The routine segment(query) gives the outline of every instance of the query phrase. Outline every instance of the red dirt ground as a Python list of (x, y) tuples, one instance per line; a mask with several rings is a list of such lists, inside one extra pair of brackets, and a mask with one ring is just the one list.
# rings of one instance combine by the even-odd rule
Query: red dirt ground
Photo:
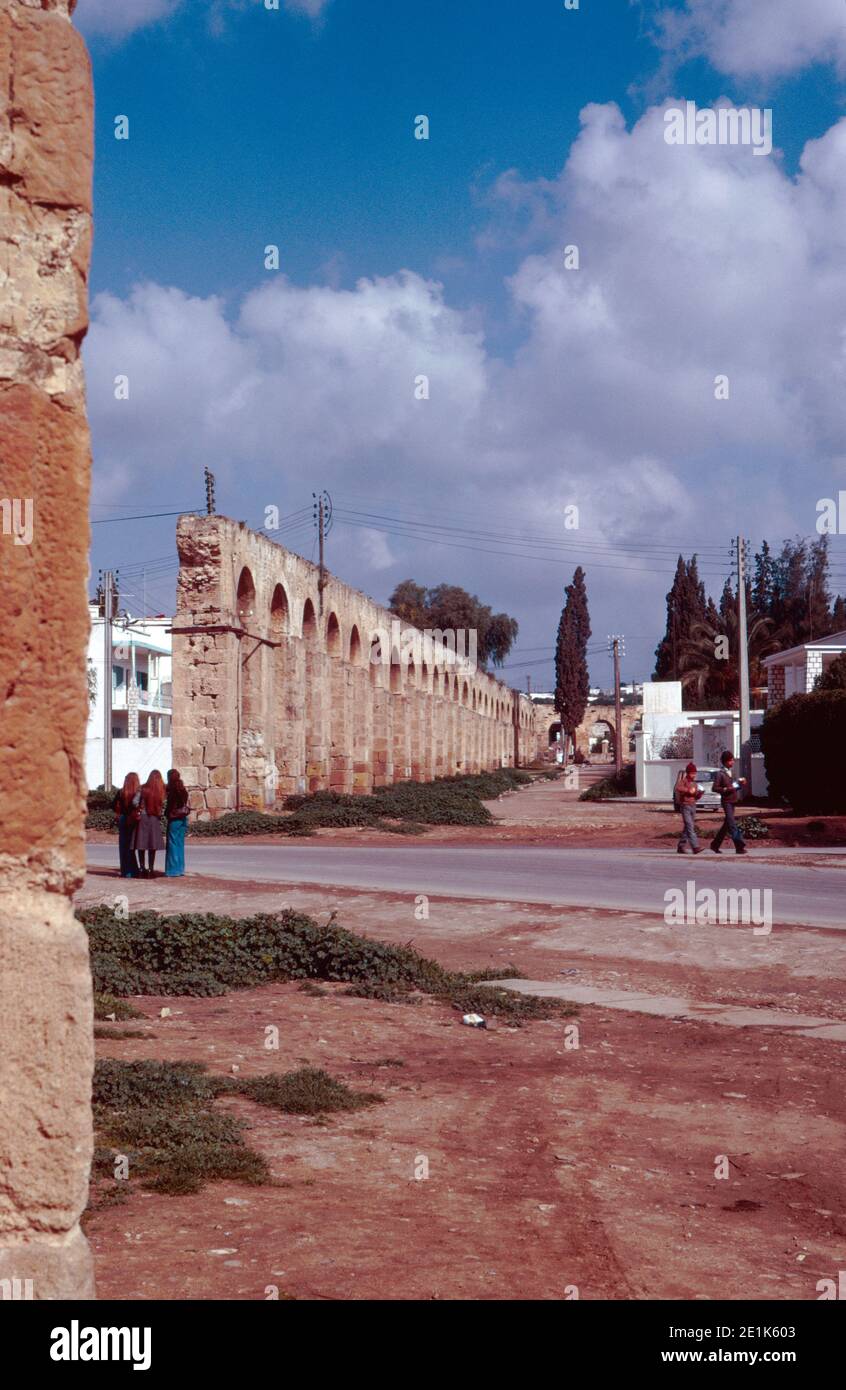
[[(579, 1048), (567, 1047), (569, 1020), (476, 1030), (463, 1026), (457, 1012), (436, 1003), (390, 1005), (345, 996), (333, 985), (319, 998), (280, 983), (212, 999), (135, 999), (147, 1021), (123, 1025), (146, 1036), (98, 1041), (98, 1056), (203, 1061), (216, 1071), (249, 1075), (318, 1064), (351, 1085), (381, 1093), (385, 1103), (321, 1121), (277, 1114), (240, 1098), (220, 1100), (250, 1121), (249, 1142), (266, 1156), (278, 1185), (259, 1188), (219, 1182), (188, 1198), (133, 1191), (125, 1204), (96, 1210), (86, 1218), (101, 1298), (302, 1299), (561, 1299), (575, 1286), (583, 1299), (817, 1299), (816, 1282), (846, 1267), (843, 1046), (771, 1028), (739, 1028), (583, 1006), (578, 1013)], [(262, 886), (200, 878), (122, 882), (99, 871), (91, 875), (78, 899), (92, 903), (126, 891), (133, 907), (240, 914), (290, 905), (322, 919), (334, 908), (341, 924), (382, 939), (407, 942), (455, 969), (515, 963), (529, 978), (586, 983), (846, 1018), (846, 961), (838, 933), (776, 928), (768, 939), (735, 929), (688, 928), (683, 935), (644, 915), (432, 898), (429, 921), (417, 922), (408, 897), (331, 888)], [(504, 823), (487, 831), (432, 831), (430, 837), (472, 844), (505, 838), (595, 844), (660, 843), (677, 819), (659, 808), (578, 804), (556, 784), (545, 783), (493, 805)], [(414, 844), (398, 837), (329, 831), (335, 842)], [(279, 1027), (280, 1052), (263, 1048), (267, 1024)], [(728, 1180), (714, 1176), (720, 1154), (731, 1160)], [(415, 1162), (427, 1159), (429, 1178), (415, 1180)]]

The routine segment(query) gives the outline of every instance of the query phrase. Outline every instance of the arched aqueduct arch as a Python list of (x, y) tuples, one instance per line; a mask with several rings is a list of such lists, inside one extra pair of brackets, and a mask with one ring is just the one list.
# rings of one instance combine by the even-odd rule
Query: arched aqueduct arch
[(423, 779), (533, 761), (538, 748), (531, 702), (483, 671), (463, 669), (452, 654), (430, 658), (410, 644), (405, 654), (382, 650), (385, 633), (414, 637), (414, 631), (362, 594), (321, 571), (312, 564), (238, 522), (214, 515), (181, 517), (176, 531), (180, 566), (173, 636), (174, 671), (173, 720), (174, 762), (182, 769), (196, 813), (203, 819), (237, 808), (278, 806), (289, 793), (327, 788), (362, 793), (409, 778)]

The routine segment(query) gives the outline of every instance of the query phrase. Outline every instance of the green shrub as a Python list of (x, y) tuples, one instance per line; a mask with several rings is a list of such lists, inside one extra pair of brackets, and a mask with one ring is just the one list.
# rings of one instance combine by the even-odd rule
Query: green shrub
[(252, 810), (225, 813), (217, 819), (206, 821), (191, 821), (189, 828), (189, 837), (209, 837), (242, 835), (275, 834), (293, 836), (306, 836), (313, 833), (313, 826), (304, 825), (290, 817), (275, 816)]
[(818, 690), (809, 694), (793, 696), (766, 714), (761, 731), (761, 738), (771, 797), (785, 799), (797, 815), (846, 813), (846, 690)]
[(621, 796), (636, 796), (636, 770), (634, 762), (624, 765), (619, 776), (615, 774), (598, 781), (581, 793), (579, 800), (584, 801), (604, 800)]
[(769, 826), (760, 817), (753, 815), (737, 818), (744, 838), (753, 840), (770, 838)]
[(305, 1068), (282, 1075), (239, 1078), (210, 1075), (202, 1063), (134, 1062), (105, 1059), (96, 1063), (92, 1095), (97, 1138), (93, 1174), (100, 1179), (113, 1175), (116, 1151), (128, 1157), (130, 1178), (140, 1178), (145, 1188), (177, 1195), (199, 1191), (207, 1180), (227, 1179), (259, 1184), (269, 1181), (270, 1171), (264, 1158), (247, 1146), (243, 1138), (246, 1122), (211, 1107), (219, 1095), (237, 1094), (285, 1113), (311, 1115), (357, 1109), (381, 1101), (381, 1097), (371, 1092), (356, 1092), (319, 1069)]
[(101, 787), (89, 790), (87, 794), (87, 811), (92, 812), (106, 810), (111, 811), (115, 799), (119, 789), (114, 787), (109, 791)]
[(102, 993), (94, 993), (94, 1019), (100, 1021), (110, 1021), (110, 1015), (114, 1015), (114, 1021), (120, 1022), (144, 1017), (143, 1013), (123, 999), (110, 994)]
[(179, 914), (163, 917), (153, 911), (131, 912), (126, 920), (116, 919), (109, 907), (81, 909), (77, 914), (88, 930), (92, 970), (96, 990), (114, 995), (173, 994), (214, 995), (275, 980), (305, 979), (347, 981), (374, 980), (409, 983), (433, 990), (448, 978), (448, 972), (408, 947), (391, 945), (353, 934), (330, 921), (326, 926), (293, 911), (236, 919), (208, 914)]
[(320, 1069), (306, 1067), (280, 1076), (268, 1075), (240, 1080), (234, 1088), (238, 1093), (259, 1104), (287, 1113), (310, 1115), (357, 1110), (374, 1103), (382, 1103), (383, 1098), (373, 1092), (355, 1092)]
[(99, 830), (117, 833), (118, 826), (116, 817), (110, 809), (97, 809), (87, 813), (85, 821), (85, 828), (89, 830)]
[(100, 906), (76, 912), (88, 931), (91, 966), (96, 991), (111, 995), (173, 995), (214, 996), (276, 980), (333, 981), (355, 984), (369, 997), (394, 1002), (414, 989), (447, 1002), (463, 1001), (468, 991), (480, 992), (489, 1011), (514, 1018), (555, 1016), (569, 1011), (556, 1000), (526, 1001), (525, 997), (479, 985), (480, 977), (495, 978), (493, 970), (475, 975), (449, 971), (410, 947), (376, 941), (338, 927), (332, 919), (324, 925), (292, 910), (237, 919), (208, 914), (179, 914), (164, 917), (152, 911), (132, 912), (126, 920), (116, 919), (110, 908)]

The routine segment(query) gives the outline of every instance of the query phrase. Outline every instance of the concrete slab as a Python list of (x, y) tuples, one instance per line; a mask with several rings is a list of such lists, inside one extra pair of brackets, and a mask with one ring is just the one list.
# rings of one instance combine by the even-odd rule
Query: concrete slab
[(556, 998), (579, 1004), (593, 1005), (669, 1018), (683, 1018), (695, 1021), (706, 1021), (737, 1028), (760, 1027), (788, 1030), (796, 1034), (834, 1042), (846, 1042), (846, 1022), (766, 1008), (757, 1009), (712, 1003), (690, 1001), (680, 996), (665, 996), (552, 981), (535, 981), (520, 979), (505, 979), (495, 982), (501, 987), (520, 993)]

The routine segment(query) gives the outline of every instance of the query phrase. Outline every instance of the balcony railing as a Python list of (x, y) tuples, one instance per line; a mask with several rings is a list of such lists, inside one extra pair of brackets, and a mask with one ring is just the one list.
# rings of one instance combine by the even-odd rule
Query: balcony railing
[[(158, 710), (170, 712), (172, 704), (172, 682), (163, 682), (151, 691), (138, 688), (138, 708), (142, 710)], [(113, 688), (112, 695), (112, 710), (124, 710), (128, 708), (129, 702), (129, 687), (127, 682)]]

